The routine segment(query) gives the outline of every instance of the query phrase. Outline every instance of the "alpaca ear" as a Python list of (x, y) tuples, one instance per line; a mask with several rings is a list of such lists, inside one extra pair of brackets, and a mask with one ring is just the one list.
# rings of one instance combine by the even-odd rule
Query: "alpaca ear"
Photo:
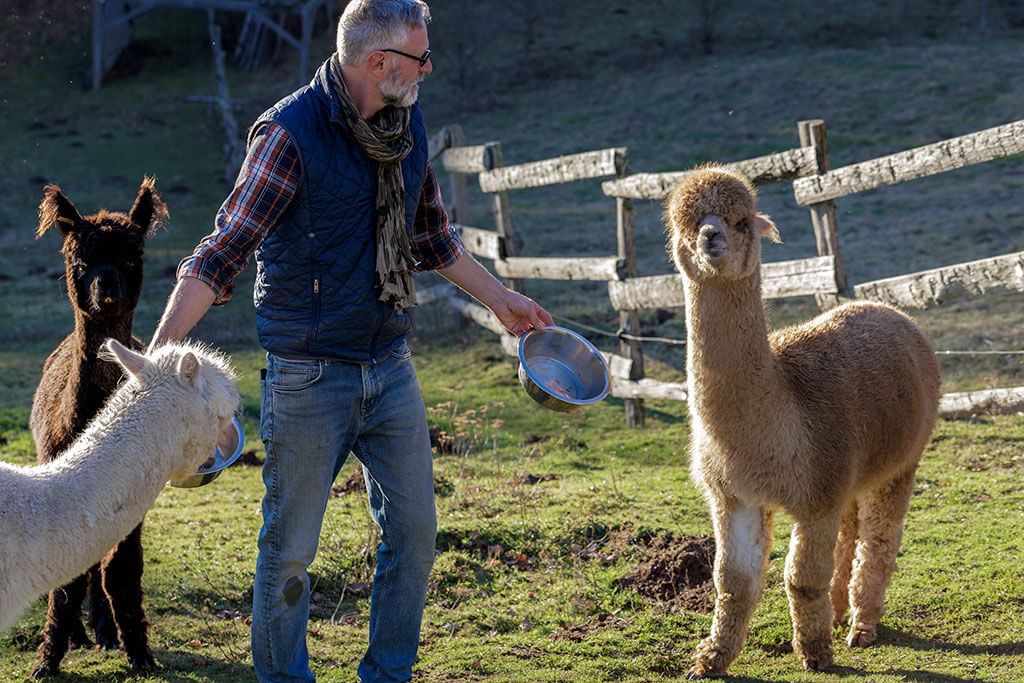
[(753, 221), (753, 229), (763, 238), (768, 238), (774, 243), (782, 243), (781, 237), (777, 228), (770, 218), (764, 214), (757, 214)]
[(44, 198), (38, 209), (39, 223), (36, 233), (37, 239), (56, 223), (59, 227), (63, 236), (67, 235), (82, 219), (79, 213), (72, 203), (63, 195), (57, 185), (49, 184), (44, 189)]
[(193, 387), (197, 386), (199, 378), (199, 361), (193, 353), (187, 351), (180, 359), (178, 363), (178, 373), (180, 382), (187, 387)]
[(150, 362), (145, 356), (129, 349), (115, 339), (111, 338), (105, 343), (105, 347), (110, 356), (103, 355), (106, 360), (112, 360), (120, 364), (124, 369), (137, 378), (140, 378), (143, 371)]
[(154, 189), (155, 179), (150, 177), (144, 177), (135, 201), (129, 212), (130, 220), (149, 236), (153, 234), (157, 228), (161, 226), (169, 214), (166, 206)]

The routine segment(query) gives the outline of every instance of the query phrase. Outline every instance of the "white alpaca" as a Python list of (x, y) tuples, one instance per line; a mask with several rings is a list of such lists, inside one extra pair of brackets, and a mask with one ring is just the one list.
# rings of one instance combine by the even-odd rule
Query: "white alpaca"
[(0, 633), (10, 626), (33, 599), (77, 576), (100, 559), (139, 524), (168, 480), (181, 478), (195, 471), (213, 452), (221, 434), (232, 427), (232, 417), (240, 398), (227, 357), (198, 345), (172, 344), (157, 349), (148, 357), (131, 351), (112, 339), (106, 345), (112, 356), (128, 373), (128, 378), (75, 442), (63, 454), (47, 464), (22, 467), (0, 462)]

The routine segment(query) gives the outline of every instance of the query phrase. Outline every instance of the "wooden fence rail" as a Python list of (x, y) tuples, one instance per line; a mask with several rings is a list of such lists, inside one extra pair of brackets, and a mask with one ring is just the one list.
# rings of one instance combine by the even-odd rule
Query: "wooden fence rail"
[[(611, 371), (611, 395), (625, 399), (627, 425), (642, 426), (644, 417), (643, 399), (687, 400), (686, 385), (645, 378), (637, 312), (657, 308), (680, 308), (685, 305), (682, 284), (677, 273), (637, 277), (633, 200), (662, 200), (689, 171), (628, 174), (628, 150), (612, 148), (503, 167), (499, 142), (465, 147), (459, 126), (445, 128), (431, 140), (431, 154), (451, 176), (454, 200), (449, 213), (466, 221), (465, 177), (477, 173), (481, 190), (491, 195), (495, 230), (459, 224), (458, 228), (470, 253), (493, 260), (495, 270), (513, 289), (521, 289), (523, 278), (606, 281), (610, 303), (620, 315), (620, 354), (604, 353)], [(725, 165), (747, 176), (756, 185), (792, 181), (796, 202), (809, 208), (819, 256), (762, 265), (763, 296), (767, 299), (813, 295), (821, 307), (834, 306), (842, 297), (869, 298), (908, 308), (922, 309), (993, 294), (1024, 292), (1024, 251), (847, 286), (840, 254), (834, 200), (851, 194), (1024, 152), (1024, 120), (833, 170), (829, 168), (824, 122), (814, 120), (797, 122), (801, 147)], [(507, 191), (614, 175), (615, 179), (601, 182), (602, 193), (616, 200), (618, 254), (605, 257), (569, 258), (520, 256), (522, 244), (512, 224)], [(940, 413), (949, 418), (981, 412), (1002, 413), (1024, 410), (1024, 387), (951, 393), (941, 397)], [(499, 335), (504, 353), (515, 356), (516, 342), (486, 308), (444, 290), (446, 298), (460, 313)], [(420, 297), (420, 302), (440, 296), (434, 290)]]

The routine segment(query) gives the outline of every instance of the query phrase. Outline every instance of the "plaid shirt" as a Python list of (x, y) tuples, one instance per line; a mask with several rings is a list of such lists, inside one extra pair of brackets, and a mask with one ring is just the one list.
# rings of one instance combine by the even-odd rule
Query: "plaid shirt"
[[(216, 295), (215, 304), (225, 303), (232, 296), (235, 278), (248, 264), (249, 259), (269, 230), (273, 228), (285, 212), (296, 193), (302, 178), (297, 149), (285, 130), (275, 122), (264, 125), (251, 144), (233, 189), (217, 212), (214, 230), (199, 243), (193, 253), (179, 264), (176, 276), (197, 278), (212, 288)], [(448, 221), (432, 166), (428, 163), (419, 203), (410, 238), (410, 246), (418, 271), (447, 267), (455, 262), (465, 250), (460, 237)]]

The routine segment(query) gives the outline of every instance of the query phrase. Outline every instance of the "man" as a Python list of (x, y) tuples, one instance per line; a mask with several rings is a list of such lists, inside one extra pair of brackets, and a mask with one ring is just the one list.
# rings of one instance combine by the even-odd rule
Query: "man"
[(253, 252), (258, 263), (254, 295), (259, 340), (269, 353), (261, 385), (261, 434), (267, 453), (263, 476), (266, 488), (253, 599), (252, 652), (260, 681), (313, 681), (305, 643), (310, 591), (307, 568), (314, 558), (331, 485), (351, 450), (364, 465), (371, 515), (382, 530), (370, 606), (369, 646), (357, 670), (361, 681), (410, 679), (436, 538), (432, 466), (425, 410), (405, 339), (415, 295), (410, 270), (434, 269), (487, 306), (516, 336), (552, 323), (550, 314), (530, 299), (507, 289), (466, 252), (446, 217), (428, 156), (425, 128), (417, 102), (418, 85), (432, 70), (427, 29), (430, 8), (421, 0), (352, 0), (339, 21), (336, 55), (323, 64), (310, 84), (282, 100), (257, 119), (250, 134), (247, 156), (233, 189), (218, 212), (214, 230), (179, 267), (177, 281), (150, 347), (185, 336), (212, 305), (231, 296), (231, 283)]

